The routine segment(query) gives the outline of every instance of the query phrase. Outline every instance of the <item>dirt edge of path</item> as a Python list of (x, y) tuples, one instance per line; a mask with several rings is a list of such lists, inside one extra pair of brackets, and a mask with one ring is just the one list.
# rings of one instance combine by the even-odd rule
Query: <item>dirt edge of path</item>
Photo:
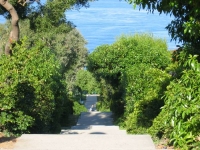
[(15, 137), (5, 137), (3, 133), (1, 131), (0, 134), (0, 150), (12, 150), (13, 149), (16, 142), (17, 142), (17, 138)]

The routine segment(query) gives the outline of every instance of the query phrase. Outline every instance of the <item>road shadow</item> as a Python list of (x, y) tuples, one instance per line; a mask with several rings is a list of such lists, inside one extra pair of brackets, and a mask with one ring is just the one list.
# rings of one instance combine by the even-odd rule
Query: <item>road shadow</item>
[(105, 134), (107, 133), (101, 132), (92, 132), (89, 134)]

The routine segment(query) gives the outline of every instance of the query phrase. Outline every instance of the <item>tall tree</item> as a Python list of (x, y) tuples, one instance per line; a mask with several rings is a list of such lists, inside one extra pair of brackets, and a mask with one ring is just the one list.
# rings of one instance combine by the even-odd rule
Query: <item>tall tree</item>
[[(86, 66), (86, 59), (88, 54), (88, 50), (85, 46), (87, 43), (81, 34), (74, 28), (68, 25), (64, 28), (61, 24), (61, 26), (53, 27), (47, 32), (45, 31), (41, 32), (43, 31), (38, 32), (30, 29), (31, 24), (29, 19), (25, 19), (27, 20), (20, 20), (19, 22), (21, 35), (22, 35), (29, 38), (26, 40), (30, 43), (29, 47), (35, 46), (34, 45), (34, 40), (35, 42), (40, 39), (44, 42), (46, 46), (50, 49), (56, 54), (56, 58), (61, 62), (62, 68), (61, 73), (63, 78), (65, 78), (67, 85), (67, 90), (72, 91), (75, 87), (75, 78), (78, 71)], [(6, 22), (6, 23), (1, 25), (0, 28), (0, 44), (1, 52), (4, 47), (10, 28), (10, 22)], [(55, 35), (55, 30), (59, 29), (60, 28), (66, 29), (65, 30), (65, 32), (61, 33), (56, 33)]]
[(65, 11), (68, 9), (76, 7), (77, 8), (84, 6), (88, 7), (89, 5), (88, 1), (95, 1), (93, 0), (70, 0), (66, 2), (65, 0), (47, 0), (45, 4), (43, 6), (41, 5), (36, 6), (38, 7), (31, 7), (30, 4), (31, 4), (35, 1), (36, 1), (40, 4), (38, 0), (9, 0), (11, 1), (5, 0), (0, 0), (0, 15), (4, 15), (3, 16), (8, 19), (11, 18), (12, 28), (11, 33), (10, 31), (9, 39), (7, 43), (5, 48), (5, 52), (7, 55), (11, 55), (11, 44), (17, 41), (18, 41), (20, 32), (18, 23), (19, 19), (23, 19), (28, 18), (32, 21), (31, 24), (31, 28), (38, 31), (46, 31), (51, 30), (52, 26), (56, 27), (57, 26), (62, 24), (63, 28), (63, 30), (60, 27), (59, 30), (55, 30), (55, 32), (63, 32), (64, 28), (65, 30), (66, 22)]
[(11, 4), (6, 0), (0, 0), (0, 5), (7, 10), (10, 14), (12, 18), (11, 25), (12, 23), (12, 29), (9, 36), (9, 39), (6, 45), (5, 50), (5, 54), (11, 54), (10, 46), (11, 44), (12, 43), (16, 41), (18, 41), (19, 37), (19, 27), (18, 22), (19, 18), (17, 13), (15, 9), (12, 4)]

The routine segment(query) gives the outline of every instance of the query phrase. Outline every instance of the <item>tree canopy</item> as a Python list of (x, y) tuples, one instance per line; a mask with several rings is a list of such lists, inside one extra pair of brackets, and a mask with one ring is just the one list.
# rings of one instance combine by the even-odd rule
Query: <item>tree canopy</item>
[[(65, 0), (47, 0), (45, 4), (41, 5), (38, 0), (34, 0), (30, 1), (26, 0), (0, 0), (0, 15), (3, 15), (6, 19), (10, 19), (11, 17), (11, 22), (12, 28), (10, 33), (9, 38), (5, 47), (5, 53), (9, 55), (11, 55), (11, 44), (19, 40), (19, 34), (20, 32), (18, 23), (19, 19), (24, 19), (28, 18), (31, 22), (30, 21), (31, 26), (30, 26), (32, 30), (40, 32), (46, 32), (50, 31), (53, 27), (58, 27), (59, 25), (59, 28), (55, 28), (54, 33), (60, 33), (68, 31), (68, 28), (67, 28), (70, 23), (66, 21), (65, 11), (69, 9), (75, 8), (79, 8), (84, 6), (87, 7), (89, 6), (89, 1), (95, 1), (93, 0), (70, 0), (66, 2)], [(31, 6), (30, 3), (35, 1), (39, 2), (37, 6)]]
[[(140, 9), (145, 9), (149, 12), (153, 13), (155, 9), (156, 10), (160, 13), (168, 14), (174, 17), (174, 19), (169, 23), (167, 27), (168, 31), (171, 36), (172, 40), (175, 40), (179, 42), (183, 42), (183, 44), (189, 44), (194, 47), (198, 48), (200, 44), (200, 1), (194, 0), (161, 0), (163, 1), (157, 0), (125, 0), (134, 5), (139, 5)], [(199, 53), (198, 50), (194, 53)]]
[[(83, 6), (88, 7), (88, 2), (91, 0), (70, 0), (66, 2), (63, 0), (47, 0), (43, 5), (37, 4), (33, 6), (28, 1), (12, 0), (0, 0), (0, 15), (4, 15), (7, 20), (5, 24), (0, 24), (0, 50), (7, 49), (6, 54), (11, 55), (11, 58), (1, 54), (0, 61), (2, 86), (0, 83), (1, 90), (0, 95), (2, 100), (0, 103), (1, 108), (0, 111), (0, 131), (10, 132), (16, 134), (26, 133), (28, 132), (35, 133), (60, 132), (60, 125), (63, 119), (67, 121), (67, 116), (71, 113), (72, 105), (69, 96), (70, 91), (75, 85), (75, 78), (77, 71), (85, 66), (86, 60), (88, 52), (84, 45), (87, 43), (80, 33), (76, 30), (74, 25), (68, 21), (65, 16), (65, 11), (68, 9), (79, 8)], [(44, 94), (43, 90), (47, 91)]]
[[(162, 70), (166, 68), (170, 62), (170, 55), (167, 49), (166, 41), (162, 40), (163, 39), (158, 39), (149, 34), (137, 34), (130, 36), (122, 36), (114, 43), (110, 45), (102, 45), (96, 48), (95, 51), (88, 56), (88, 70), (93, 73), (98, 80), (101, 81), (100, 84), (101, 90), (100, 95), (102, 95), (104, 100), (102, 102), (110, 105), (111, 110), (117, 115), (121, 115), (124, 113), (124, 109), (129, 107), (129, 106), (124, 107), (125, 103), (123, 96), (125, 96), (125, 92), (129, 88), (122, 88), (126, 85), (130, 85), (129, 91), (134, 89), (134, 87), (140, 87), (138, 92), (141, 93), (140, 89), (145, 89), (144, 84), (140, 82), (144, 77), (144, 72), (141, 68), (141, 63), (146, 69), (152, 68), (156, 68)], [(127, 74), (131, 76), (130, 81), (123, 83), (124, 78)], [(134, 80), (135, 86), (127, 83)], [(136, 92), (135, 91), (128, 95), (133, 96)], [(134, 67), (136, 67), (130, 71), (130, 74), (127, 70)], [(157, 76), (153, 74), (152, 76), (160, 77), (157, 74)], [(148, 77), (145, 82), (150, 80)], [(136, 93), (136, 96), (140, 97)], [(145, 91), (150, 91), (149, 89)], [(131, 103), (130, 107), (132, 107)], [(136, 74), (131, 73), (132, 72)]]
[(80, 92), (87, 91), (87, 93), (99, 93), (99, 86), (96, 80), (93, 76), (92, 73), (86, 70), (82, 70), (84, 69), (80, 70), (79, 70), (76, 76), (76, 80), (75, 83), (78, 88), (79, 88)]

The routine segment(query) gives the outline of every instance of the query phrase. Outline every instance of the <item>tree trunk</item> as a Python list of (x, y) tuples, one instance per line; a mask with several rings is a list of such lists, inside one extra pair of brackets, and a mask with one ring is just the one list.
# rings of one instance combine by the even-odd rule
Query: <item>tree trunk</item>
[(14, 42), (18, 41), (19, 37), (19, 29), (18, 22), (19, 18), (17, 13), (15, 9), (8, 1), (9, 0), (0, 0), (0, 5), (1, 5), (8, 11), (9, 11), (10, 14), (12, 18), (11, 22), (12, 28), (11, 32), (10, 33), (9, 38), (5, 47), (5, 54), (7, 55), (11, 55), (12, 51), (11, 53), (11, 44)]

